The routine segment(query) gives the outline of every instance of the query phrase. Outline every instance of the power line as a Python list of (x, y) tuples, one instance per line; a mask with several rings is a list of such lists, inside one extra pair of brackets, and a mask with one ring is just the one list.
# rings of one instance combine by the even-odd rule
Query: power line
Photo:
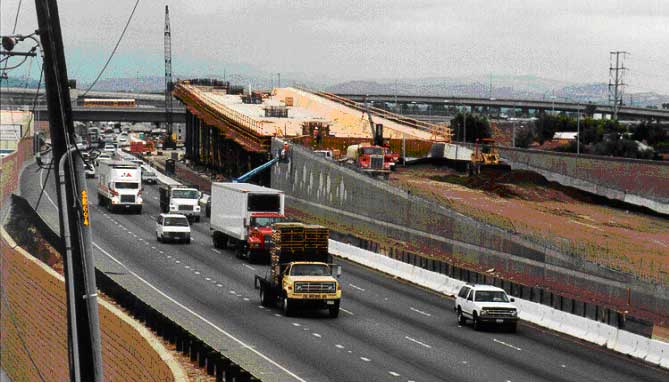
[(136, 0), (136, 2), (129, 17), (121, 34), (118, 40), (109, 57), (101, 70), (94, 81), (83, 94), (82, 97), (87, 95), (89, 91), (93, 88), (104, 72), (109, 64), (122, 40), (131, 21), (138, 5), (140, 0)]

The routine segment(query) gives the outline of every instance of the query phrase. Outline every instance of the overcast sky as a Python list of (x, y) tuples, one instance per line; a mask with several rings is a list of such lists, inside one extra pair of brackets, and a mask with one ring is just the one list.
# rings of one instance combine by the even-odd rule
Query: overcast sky
[[(281, 1), (169, 0), (172, 31), (173, 72), (188, 75), (242, 71), (247, 66), (262, 72), (302, 73), (311, 77), (343, 81), (347, 80), (440, 77), (530, 75), (567, 82), (608, 82), (609, 50), (624, 50), (631, 53), (624, 64), (630, 68), (627, 79), (629, 92), (656, 91), (669, 94), (669, 0), (606, 1), (476, 0), (397, 1), (393, 0)], [(84, 81), (92, 80), (104, 63), (125, 23), (136, 0), (69, 0), (59, 2), (69, 76)], [(103, 77), (134, 77), (138, 75), (163, 75), (163, 31), (165, 2), (142, 0), (114, 59)], [(36, 28), (34, 1), (24, 0), (16, 32), (27, 33)], [(11, 32), (19, 0), (1, 0), (1, 34)]]

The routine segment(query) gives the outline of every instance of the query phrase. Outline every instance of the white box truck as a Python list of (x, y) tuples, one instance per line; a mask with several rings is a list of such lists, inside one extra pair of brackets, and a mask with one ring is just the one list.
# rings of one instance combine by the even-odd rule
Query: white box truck
[(282, 191), (247, 183), (220, 183), (214, 182), (211, 189), (211, 208), (210, 229), (212, 233), (213, 244), (217, 248), (235, 247), (239, 258), (248, 258), (250, 262), (269, 261), (269, 251), (271, 247), (272, 224), (284, 221), (284, 195)]
[(189, 218), (189, 221), (200, 221), (200, 210), (199, 201), (201, 194), (197, 189), (188, 187), (183, 185), (161, 185), (159, 189), (161, 213), (182, 214)]
[(97, 187), (98, 199), (99, 205), (104, 206), (111, 212), (123, 209), (126, 210), (131, 210), (138, 214), (141, 214), (143, 203), (142, 195), (141, 172), (137, 165), (126, 161), (104, 160), (99, 163), (97, 171), (98, 175)]

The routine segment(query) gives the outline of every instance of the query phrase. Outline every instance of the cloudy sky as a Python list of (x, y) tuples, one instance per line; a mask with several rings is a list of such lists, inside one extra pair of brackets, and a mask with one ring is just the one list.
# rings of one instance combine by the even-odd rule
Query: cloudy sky
[[(262, 73), (300, 73), (307, 77), (334, 81), (432, 77), (453, 77), (530, 75), (567, 82), (608, 82), (609, 51), (622, 50), (632, 53), (627, 57), (629, 92), (656, 91), (669, 94), (669, 1), (665, 0), (573, 0), (553, 1), (531, 0), (445, 0), (427, 1), (363, 0), (312, 1), (176, 0), (159, 1), (141, 0), (127, 33), (104, 77), (131, 77), (163, 74), (163, 39), (164, 5), (169, 4), (172, 27), (173, 71), (179, 75), (216, 74), (255, 71)], [(93, 79), (111, 51), (136, 0), (69, 0), (59, 2), (69, 76), (84, 82)], [(23, 0), (16, 32), (26, 33), (36, 28), (34, 1)], [(19, 0), (1, 0), (1, 29), (3, 35), (11, 32)]]

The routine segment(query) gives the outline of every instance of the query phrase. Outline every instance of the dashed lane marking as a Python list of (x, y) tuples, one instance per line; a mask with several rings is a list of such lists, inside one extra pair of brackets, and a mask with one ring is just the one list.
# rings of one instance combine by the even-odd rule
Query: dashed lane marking
[(518, 351), (522, 351), (522, 349), (518, 347), (500, 340), (493, 338), (494, 343), (495, 342), (503, 345), (516, 350)]
[(214, 249), (212, 250), (218, 254), (222, 254), (220, 250), (216, 249)]
[(360, 359), (366, 362), (370, 362), (372, 360), (366, 357), (362, 356), (361, 356)]
[(257, 270), (253, 267), (249, 265), (246, 264), (242, 265), (249, 269), (254, 271)]
[(129, 273), (167, 299), (191, 314), (213, 328), (239, 344), (243, 347), (254, 353), (260, 357), (301, 382), (306, 381), (301, 378), (254, 348), (230, 334), (207, 319), (176, 300), (160, 290), (148, 282), (132, 271), (126, 266), (115, 258), (110, 254), (95, 243), (93, 241), (93, 245), (104, 254), (127, 270)]
[(431, 314), (420, 310), (413, 307), (410, 307), (410, 310), (425, 316), (429, 317), (433, 316)]
[(208, 277), (205, 277), (206, 282), (207, 281), (210, 281), (212, 279)]
[(296, 327), (300, 327), (301, 325), (301, 324), (294, 322), (291, 324)]
[(401, 375), (393, 371), (388, 371), (388, 372), (391, 376), (398, 377)]
[(349, 282), (349, 286), (357, 290), (364, 292), (365, 290), (365, 289), (360, 287), (353, 284), (350, 284)]
[(313, 336), (318, 338), (322, 338), (322, 336), (320, 334), (316, 333), (312, 333)]
[(410, 341), (418, 344), (424, 347), (428, 348), (432, 348), (433, 347), (428, 344), (424, 343), (413, 338), (406, 336), (405, 335), (405, 339), (409, 340)]
[(353, 316), (354, 314), (354, 313), (350, 311), (340, 307), (340, 310), (348, 314)]
[(345, 348), (344, 346), (340, 344), (336, 344), (335, 347), (339, 349), (343, 349)]

